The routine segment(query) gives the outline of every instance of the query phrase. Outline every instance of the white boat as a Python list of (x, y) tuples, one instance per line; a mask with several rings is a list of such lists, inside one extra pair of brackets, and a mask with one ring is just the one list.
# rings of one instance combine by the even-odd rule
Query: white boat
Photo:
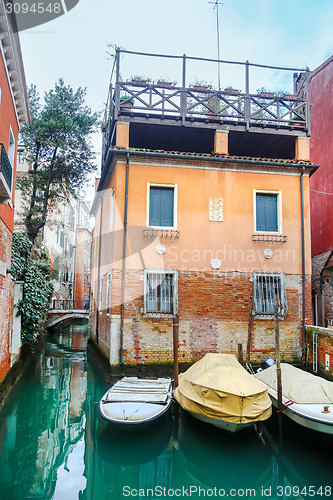
[(115, 383), (104, 395), (99, 403), (99, 410), (102, 417), (106, 420), (115, 424), (119, 424), (125, 429), (136, 428), (143, 424), (148, 424), (164, 414), (170, 407), (172, 400), (172, 392), (173, 388), (171, 379), (165, 378), (151, 379), (142, 379), (135, 377), (124, 377)]
[[(281, 363), (282, 395), (282, 412), (288, 417), (300, 425), (308, 429), (329, 435), (333, 435), (333, 383), (326, 380), (321, 377), (317, 376), (286, 363)], [(270, 396), (275, 407), (277, 407), (276, 364), (256, 374), (255, 377), (266, 384)]]
[(227, 354), (209, 353), (193, 365), (184, 373), (179, 375), (179, 384), (174, 393), (174, 397), (183, 409), (187, 410), (193, 417), (228, 431), (234, 432), (269, 418), (271, 414), (271, 403), (266, 386), (251, 375), (241, 366), (233, 355)]

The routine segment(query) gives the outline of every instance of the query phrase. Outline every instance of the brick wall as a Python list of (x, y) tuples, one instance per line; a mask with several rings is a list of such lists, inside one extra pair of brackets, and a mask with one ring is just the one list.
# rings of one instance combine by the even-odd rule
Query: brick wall
[[(1, 271), (0, 276), (0, 381), (2, 380), (9, 370), (11, 362), (10, 355), (12, 328), (14, 299), (14, 285), (10, 274), (3, 275)], [(0, 260), (2, 264), (3, 272), (11, 268), (11, 260), (12, 234), (0, 218)]]
[[(312, 267), (313, 271), (312, 276), (312, 295), (313, 295), (317, 310), (317, 324), (320, 326), (325, 326), (325, 317), (329, 326), (333, 318), (333, 292), (332, 285), (330, 285), (330, 272), (323, 269), (332, 251), (330, 250), (312, 257)], [(333, 260), (332, 258), (330, 263), (332, 266)]]
[[(246, 352), (248, 329), (250, 298), (253, 292), (253, 284), (249, 273), (207, 273), (179, 272), (178, 283), (179, 311), (179, 360), (185, 362), (199, 360), (206, 352), (227, 352), (238, 354), (238, 344), (242, 343), (244, 353)], [(136, 364), (172, 361), (173, 352), (172, 341), (172, 318), (144, 318), (142, 313), (143, 271), (126, 271), (126, 282), (124, 336), (123, 353), (125, 363)], [(290, 275), (285, 277), (288, 306), (288, 314), (285, 319), (280, 321), (281, 352), (283, 359), (290, 360), (300, 357), (301, 351), (302, 323), (302, 290), (301, 275)], [(111, 338), (120, 327), (121, 270), (114, 270), (112, 274), (112, 306), (110, 315), (106, 315), (106, 279), (104, 279), (102, 312), (99, 316), (98, 329), (98, 340), (101, 348), (107, 357), (117, 359), (117, 356), (110, 356), (110, 346), (120, 339)], [(254, 315), (252, 323), (252, 334), (251, 357), (253, 361), (274, 355), (275, 340), (274, 333), (274, 320), (257, 319)], [(311, 324), (311, 277), (307, 275), (306, 310), (306, 321)], [(92, 313), (92, 337), (95, 338), (96, 313)]]
[[(317, 338), (317, 352), (318, 372), (328, 375), (333, 376), (333, 329), (311, 326), (307, 326), (307, 340), (309, 347), (309, 360), (311, 364), (313, 361), (313, 338), (315, 334)], [(329, 365), (327, 370), (326, 366), (326, 355), (330, 356), (329, 357)]]

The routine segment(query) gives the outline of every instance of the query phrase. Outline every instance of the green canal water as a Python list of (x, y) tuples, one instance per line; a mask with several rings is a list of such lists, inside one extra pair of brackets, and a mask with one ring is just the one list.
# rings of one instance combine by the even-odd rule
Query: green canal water
[(274, 419), (266, 429), (263, 441), (250, 429), (231, 436), (194, 420), (174, 406), (166, 416), (144, 432), (124, 433), (103, 421), (99, 415), (97, 403), (108, 387), (103, 380), (94, 361), (87, 353), (87, 333), (82, 326), (74, 325), (47, 337), (44, 347), (12, 392), (0, 414), (0, 500), (48, 499), (63, 500), (90, 500), (146, 498), (281, 498), (285, 499), (332, 498), (333, 473), (332, 446), (316, 447), (299, 428), (284, 425), (282, 439), (278, 437)]

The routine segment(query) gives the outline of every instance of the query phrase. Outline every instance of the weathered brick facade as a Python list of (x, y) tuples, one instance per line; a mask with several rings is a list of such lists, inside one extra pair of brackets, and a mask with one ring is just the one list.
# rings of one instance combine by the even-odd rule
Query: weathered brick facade
[[(10, 369), (13, 332), (12, 333), (14, 294), (14, 284), (11, 277), (11, 262), (12, 238), (14, 219), (15, 191), (18, 134), (21, 125), (27, 123), (29, 119), (29, 113), (26, 86), (19, 37), (18, 33), (14, 33), (12, 29), (16, 22), (14, 12), (8, 13), (5, 8), (5, 4), (0, 2), (0, 96), (1, 100), (0, 115), (0, 144), (1, 152), (0, 175), (0, 383)], [(17, 357), (17, 350), (13, 359)]]
[(311, 324), (325, 327), (331, 325), (333, 321), (333, 292), (331, 280), (331, 271), (329, 267), (333, 265), (332, 250), (327, 251), (312, 257), (312, 302), (313, 316)]
[(11, 258), (12, 234), (0, 218), (0, 262), (3, 263), (3, 271), (0, 272), (0, 302), (1, 306), (0, 323), (0, 382), (8, 371), (11, 364), (11, 352), (10, 354), (13, 316), (14, 294), (14, 285), (10, 273), (6, 273), (6, 270), (11, 268)]
[[(253, 293), (252, 275), (245, 273), (227, 273), (219, 272), (203, 273), (179, 272), (178, 279), (179, 314), (179, 361), (186, 362), (198, 360), (207, 352), (229, 352), (237, 355), (238, 344), (242, 344), (245, 354), (247, 345), (250, 298)], [(124, 333), (124, 363), (133, 364), (144, 364), (152, 362), (171, 362), (173, 358), (172, 331), (172, 318), (145, 318), (142, 313), (143, 301), (143, 289), (142, 272), (131, 271), (126, 273), (125, 287), (126, 291), (125, 302)], [(288, 314), (280, 323), (281, 353), (284, 360), (292, 360), (300, 357), (300, 350), (302, 330), (301, 275), (286, 276), (286, 288), (288, 308)], [(115, 270), (112, 274), (112, 303), (111, 314), (107, 314), (104, 307), (99, 315), (98, 326), (98, 343), (101, 349), (114, 365), (119, 362), (119, 349), (114, 349), (114, 342), (119, 348), (121, 272)], [(252, 325), (251, 361), (263, 359), (275, 353), (274, 319), (262, 320), (253, 316)], [(311, 277), (307, 275), (306, 320), (310, 323), (311, 307)], [(96, 316), (95, 311), (92, 315), (92, 336), (96, 341)], [(106, 279), (103, 279), (103, 296), (106, 297)]]
[[(309, 362), (313, 364), (314, 358), (317, 362), (317, 372), (333, 377), (333, 329), (311, 326), (307, 326), (307, 339), (309, 350)], [(314, 340), (317, 345), (317, 358), (314, 354)]]

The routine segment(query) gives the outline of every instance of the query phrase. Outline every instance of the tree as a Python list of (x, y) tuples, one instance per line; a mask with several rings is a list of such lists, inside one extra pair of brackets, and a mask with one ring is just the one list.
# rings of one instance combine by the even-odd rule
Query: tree
[(18, 185), (23, 193), (25, 201), (25, 224), (28, 237), (33, 244), (37, 236), (39, 230), (44, 227), (47, 220), (48, 210), (65, 191), (74, 192), (82, 186), (90, 173), (96, 170), (90, 136), (96, 129), (98, 115), (85, 105), (86, 90), (81, 88), (75, 91), (70, 86), (66, 86), (63, 80), (59, 79), (54, 88), (44, 95), (44, 104), (40, 104), (40, 97), (34, 85), (29, 88), (28, 93), (31, 121), (20, 130), (23, 143), (26, 148), (26, 159), (31, 166), (31, 170), (28, 177), (18, 179)]

